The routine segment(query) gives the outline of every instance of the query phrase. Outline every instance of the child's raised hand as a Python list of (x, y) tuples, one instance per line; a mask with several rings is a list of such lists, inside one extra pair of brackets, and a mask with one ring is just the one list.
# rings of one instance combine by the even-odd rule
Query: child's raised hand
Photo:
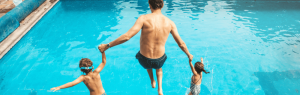
[(188, 57), (189, 58), (189, 62), (192, 62), (193, 56), (194, 55), (189, 54)]
[(107, 44), (102, 44), (98, 46), (99, 51), (102, 53), (108, 49), (109, 47), (108, 48)]
[(59, 87), (55, 87), (50, 89), (54, 92), (61, 89)]
[(201, 56), (201, 63), (203, 63), (203, 58)]

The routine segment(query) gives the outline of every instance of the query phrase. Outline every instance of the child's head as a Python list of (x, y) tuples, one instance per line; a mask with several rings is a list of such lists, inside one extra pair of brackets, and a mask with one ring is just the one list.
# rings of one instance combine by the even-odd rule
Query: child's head
[(203, 61), (201, 62), (197, 61), (199, 62), (196, 62), (194, 67), (197, 73), (200, 74), (202, 71), (207, 74), (207, 73), (211, 73), (210, 72), (206, 72), (206, 69), (205, 71)]
[(93, 67), (93, 65), (92, 67), (93, 63), (90, 59), (86, 58), (82, 58), (80, 61), (79, 66), (81, 69), (81, 71), (87, 74), (92, 71)]

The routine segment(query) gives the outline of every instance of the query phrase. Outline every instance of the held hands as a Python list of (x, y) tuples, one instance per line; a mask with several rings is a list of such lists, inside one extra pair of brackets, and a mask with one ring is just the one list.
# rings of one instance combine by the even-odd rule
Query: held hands
[(53, 87), (55, 88), (51, 88), (51, 91), (55, 92), (56, 91), (61, 89), (58, 87)]
[(107, 44), (102, 44), (98, 46), (99, 51), (102, 53), (108, 49), (109, 47), (108, 48)]
[(189, 62), (192, 62), (193, 56), (194, 55), (189, 54), (188, 57), (189, 58)]

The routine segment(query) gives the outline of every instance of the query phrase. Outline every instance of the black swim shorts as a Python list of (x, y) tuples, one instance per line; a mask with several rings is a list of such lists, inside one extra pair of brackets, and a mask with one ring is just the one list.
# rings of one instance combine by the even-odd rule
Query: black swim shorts
[(167, 58), (166, 54), (165, 53), (162, 57), (155, 59), (148, 58), (144, 56), (139, 52), (136, 54), (136, 57), (141, 65), (146, 69), (160, 69), (163, 65)]

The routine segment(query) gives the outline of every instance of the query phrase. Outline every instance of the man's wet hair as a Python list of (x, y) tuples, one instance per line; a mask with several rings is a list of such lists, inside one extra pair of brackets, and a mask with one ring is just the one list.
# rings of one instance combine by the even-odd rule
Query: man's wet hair
[(209, 72), (207, 72), (204, 68), (204, 64), (201, 62), (196, 62), (194, 67), (197, 73), (200, 74), (202, 71), (207, 74), (207, 73), (211, 73)]
[(148, 1), (150, 5), (154, 10), (159, 8), (160, 10), (163, 6), (163, 0), (148, 0)]
[[(90, 59), (86, 58), (82, 58), (80, 61), (79, 65), (80, 69), (82, 67), (89, 67), (93, 65), (93, 63)], [(93, 70), (91, 69), (81, 69), (81, 71), (87, 74)]]

